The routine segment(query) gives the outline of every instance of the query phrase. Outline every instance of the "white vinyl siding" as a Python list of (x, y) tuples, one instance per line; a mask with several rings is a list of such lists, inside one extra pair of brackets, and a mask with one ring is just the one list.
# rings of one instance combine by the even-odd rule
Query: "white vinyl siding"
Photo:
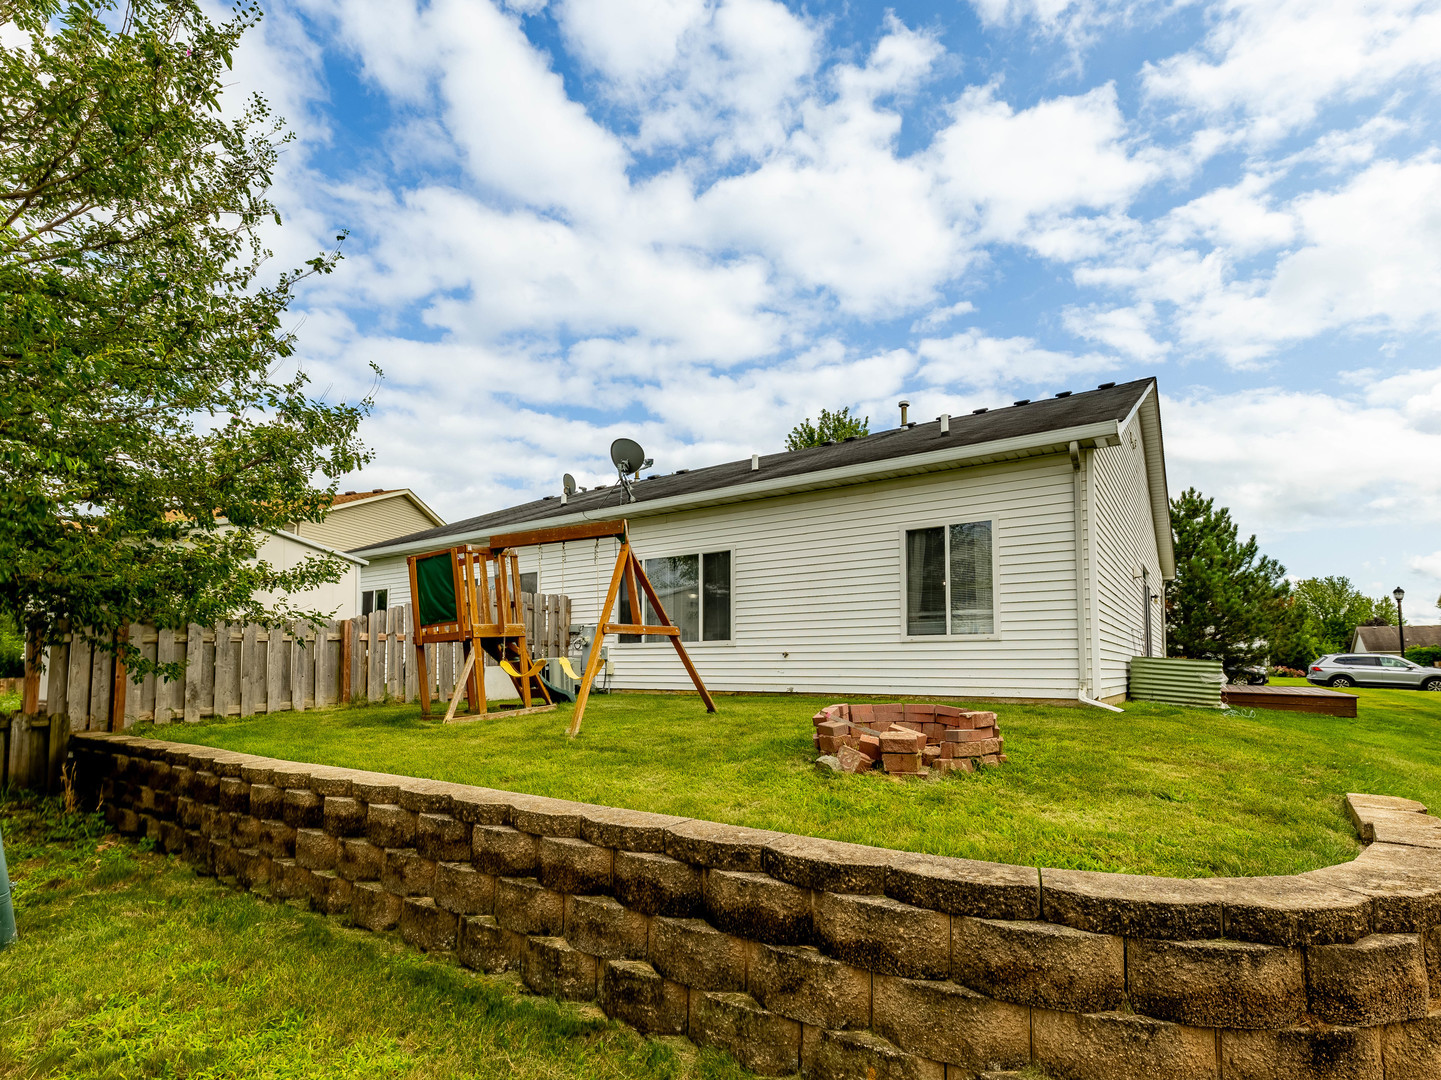
[[(1093, 609), (1096, 615), (1095, 691), (1098, 698), (1126, 693), (1129, 660), (1144, 653), (1145, 587), (1155, 596), (1163, 593), (1146, 472), (1142, 426), (1138, 416), (1121, 430), (1120, 445), (1097, 450), (1090, 456), (1090, 486), (1094, 511), (1095, 567)], [(1152, 655), (1165, 656), (1163, 600), (1152, 601)]]
[[(1074, 698), (1076, 635), (1070, 465), (1068, 459), (1052, 457), (952, 471), (631, 522), (631, 537), (638, 553), (732, 547), (732, 642), (687, 645), (708, 686), (718, 689), (960, 696)], [(906, 527), (975, 520), (995, 520), (995, 594), (1000, 635), (983, 641), (962, 637), (906, 638), (903, 631), (904, 585), (901, 533)], [(689, 684), (671, 649), (612, 643), (616, 686), (682, 689)], [(571, 590), (578, 622), (594, 621), (594, 601)]]

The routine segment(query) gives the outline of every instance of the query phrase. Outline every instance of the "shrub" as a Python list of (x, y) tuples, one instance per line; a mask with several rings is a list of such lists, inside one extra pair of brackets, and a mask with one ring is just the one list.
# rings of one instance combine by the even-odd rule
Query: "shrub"
[(1432, 666), (1441, 660), (1441, 646), (1418, 646), (1406, 650), (1404, 658), (1423, 666)]
[(1269, 676), (1275, 677), (1304, 678), (1306, 674), (1304, 670), (1282, 666), (1274, 666), (1268, 669)]
[(0, 617), (0, 678), (22, 677), (24, 673), (24, 642), (23, 635), (16, 627), (13, 621), (7, 617)]

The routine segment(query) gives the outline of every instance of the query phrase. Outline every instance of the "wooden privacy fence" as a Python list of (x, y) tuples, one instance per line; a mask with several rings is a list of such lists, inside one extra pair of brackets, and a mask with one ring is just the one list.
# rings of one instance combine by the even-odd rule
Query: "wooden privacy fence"
[[(160, 663), (185, 661), (184, 679), (170, 682), (148, 674), (137, 685), (108, 653), (75, 639), (50, 649), (41, 711), (50, 718), (65, 717), (67, 731), (122, 730), (139, 720), (196, 722), (206, 716), (247, 716), (284, 710), (302, 710), (355, 701), (418, 700), (418, 674), (411, 642), (411, 607), (399, 605), (350, 619), (314, 626), (305, 622), (268, 630), (256, 624), (222, 623), (209, 628), (192, 623), (184, 633), (132, 625), (128, 639), (143, 655)], [(559, 594), (522, 594), (523, 615), (533, 655), (548, 657), (565, 656), (569, 644), (570, 598)], [(456, 642), (426, 645), (432, 696), (449, 697), (465, 661)]]

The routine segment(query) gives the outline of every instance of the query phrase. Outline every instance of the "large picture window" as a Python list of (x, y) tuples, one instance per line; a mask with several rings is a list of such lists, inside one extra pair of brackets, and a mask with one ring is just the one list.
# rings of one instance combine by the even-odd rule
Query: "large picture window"
[(905, 535), (906, 634), (910, 636), (946, 635), (961, 636), (993, 635), (996, 631), (993, 567), (993, 523), (987, 520), (908, 530)]
[[(682, 642), (709, 641), (728, 641), (731, 637), (731, 552), (715, 552), (668, 556), (644, 559), (645, 572), (671, 622), (680, 628)], [(636, 610), (623, 582), (619, 601), (619, 619), (625, 624), (633, 621), (632, 612)], [(619, 635), (620, 643), (666, 641), (662, 635)], [(644, 605), (644, 621), (651, 625), (658, 624), (658, 618), (647, 600)]]

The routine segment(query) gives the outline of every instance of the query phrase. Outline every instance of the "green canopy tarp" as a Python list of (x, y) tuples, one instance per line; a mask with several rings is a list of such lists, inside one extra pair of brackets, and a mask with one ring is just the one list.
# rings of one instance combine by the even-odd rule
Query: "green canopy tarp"
[(455, 590), (451, 555), (446, 553), (421, 559), (416, 562), (416, 578), (418, 594), (418, 620), (420, 625), (427, 626), (456, 621), (457, 615)]

